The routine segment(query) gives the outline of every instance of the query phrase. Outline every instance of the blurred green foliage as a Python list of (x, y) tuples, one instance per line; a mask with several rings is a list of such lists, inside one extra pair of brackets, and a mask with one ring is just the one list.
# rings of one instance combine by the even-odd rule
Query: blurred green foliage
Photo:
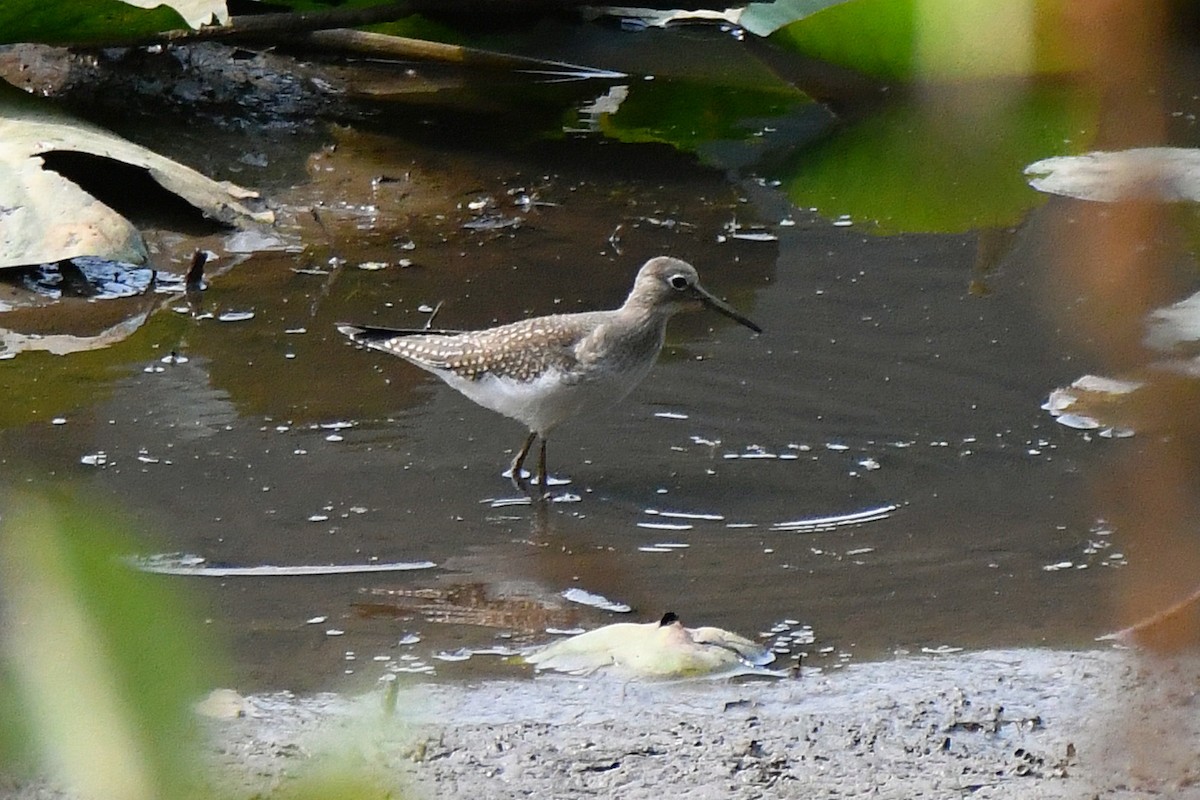
[(167, 579), (138, 572), (122, 559), (139, 549), (118, 517), (100, 509), (91, 500), (64, 490), (51, 494), (12, 493), (3, 498), (5, 511), (0, 530), (0, 592), (4, 665), (0, 673), (0, 719), (5, 720), (2, 752), (6, 765), (27, 766), (31, 755), (60, 784), (88, 797), (156, 798), (180, 797), (193, 789), (198, 775), (194, 761), (199, 752), (191, 704), (212, 685), (216, 648), (189, 611), (178, 585), (167, 586)]
[(849, 0), (784, 26), (771, 37), (774, 42), (812, 57), (887, 80), (944, 80), (1004, 77), (1065, 72), (1082, 67), (1085, 44), (1074, 29), (1068, 0)]

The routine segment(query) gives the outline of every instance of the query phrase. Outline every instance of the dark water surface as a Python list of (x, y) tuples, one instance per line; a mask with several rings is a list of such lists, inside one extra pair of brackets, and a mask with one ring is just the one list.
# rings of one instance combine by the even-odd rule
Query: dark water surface
[[(147, 538), (146, 553), (182, 553), (233, 566), (434, 562), (434, 568), (404, 572), (292, 577), (173, 577), (199, 592), (213, 625), (231, 638), (238, 688), (329, 688), (427, 664), (443, 677), (518, 672), (493, 655), (440, 661), (435, 654), (546, 640), (545, 628), (593, 627), (617, 619), (649, 620), (671, 609), (689, 622), (757, 633), (798, 631), (788, 650), (819, 666), (940, 647), (1082, 646), (1113, 625), (1109, 601), (1124, 558), (1094, 507), (1093, 479), (1129, 441), (1100, 440), (1055, 424), (1039, 407), (1049, 391), (1088, 371), (1058, 332), (1039, 219), (1052, 210), (1029, 190), (1031, 211), (1015, 226), (957, 233), (878, 233), (869, 224), (799, 209), (762, 171), (680, 153), (668, 146), (576, 134), (549, 141), (509, 129), (511, 112), (467, 116), (430, 107), (395, 107), (346, 129), (316, 124), (255, 143), (278, 173), (229, 159), (217, 173), (265, 189), (280, 206), (285, 249), (232, 258), (229, 235), (156, 237), (165, 268), (179, 271), (198, 241), (220, 254), (209, 288), (194, 306), (170, 297), (99, 365), (94, 354), (21, 353), (0, 368), (41, 397), (0, 433), (4, 469), (36, 486), (71, 480), (112, 501)], [(539, 314), (619, 305), (640, 263), (660, 253), (694, 262), (706, 284), (765, 328), (759, 337), (715, 314), (676, 318), (652, 375), (610, 414), (563, 426), (549, 442), (550, 465), (574, 500), (541, 508), (493, 502), (517, 496), (501, 474), (526, 432), (397, 359), (353, 349), (332, 327), (339, 320), (415, 327), (440, 302), (438, 325), (467, 329)], [(200, 132), (175, 137), (173, 155), (239, 153), (237, 131), (200, 124)], [(785, 523), (891, 507), (875, 521), (814, 531)], [(633, 608), (624, 615), (570, 602), (561, 593), (577, 587)], [(777, 236), (765, 241), (729, 238), (733, 221)], [(254, 312), (248, 320), (220, 321), (230, 312)], [(104, 466), (80, 463), (100, 451)], [(172, 350), (188, 360), (163, 363)]]

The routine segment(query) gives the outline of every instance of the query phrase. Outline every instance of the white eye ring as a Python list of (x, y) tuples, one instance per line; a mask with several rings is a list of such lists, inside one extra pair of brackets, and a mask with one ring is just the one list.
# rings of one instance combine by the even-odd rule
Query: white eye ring
[(672, 288), (679, 290), (683, 290), (689, 287), (689, 282), (684, 275), (677, 274), (670, 277), (669, 282)]

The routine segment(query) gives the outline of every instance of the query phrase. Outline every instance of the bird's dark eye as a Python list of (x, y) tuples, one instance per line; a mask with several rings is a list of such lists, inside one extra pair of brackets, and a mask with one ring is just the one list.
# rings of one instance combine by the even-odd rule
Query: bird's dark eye
[(672, 288), (679, 290), (684, 290), (690, 285), (685, 275), (678, 274), (670, 277), (669, 282)]

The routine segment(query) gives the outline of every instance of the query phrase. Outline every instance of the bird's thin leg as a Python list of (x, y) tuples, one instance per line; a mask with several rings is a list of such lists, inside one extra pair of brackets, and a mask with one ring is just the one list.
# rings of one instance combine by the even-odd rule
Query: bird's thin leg
[(525, 481), (522, 475), (523, 464), (534, 442), (537, 437), (537, 433), (531, 431), (520, 450), (513, 460), (511, 467), (511, 479), (516, 488), (523, 489), (525, 485)]
[(546, 465), (546, 438), (542, 437), (539, 454), (538, 471), (538, 476), (539, 488), (544, 495), (548, 488), (548, 475)]

